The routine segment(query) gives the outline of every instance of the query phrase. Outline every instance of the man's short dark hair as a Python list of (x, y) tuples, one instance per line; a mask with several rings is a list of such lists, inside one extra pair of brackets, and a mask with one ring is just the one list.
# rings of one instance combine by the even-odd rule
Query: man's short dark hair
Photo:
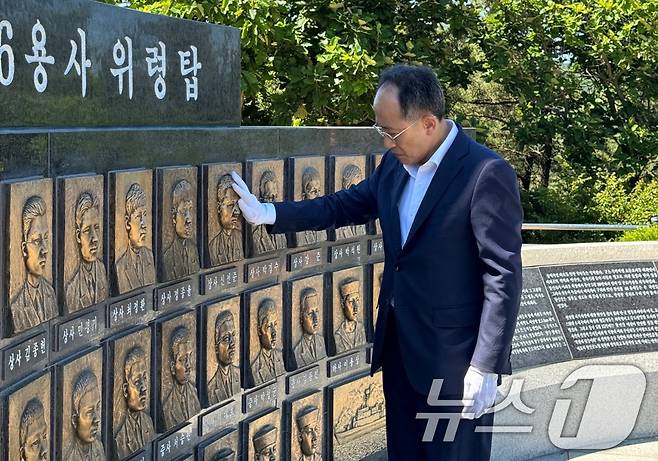
[(400, 64), (388, 68), (381, 72), (378, 89), (387, 85), (394, 85), (398, 90), (398, 95), (402, 116), (407, 119), (417, 116), (422, 112), (430, 112), (438, 118), (443, 119), (445, 115), (445, 100), (443, 91), (437, 77), (429, 67), (405, 65)]

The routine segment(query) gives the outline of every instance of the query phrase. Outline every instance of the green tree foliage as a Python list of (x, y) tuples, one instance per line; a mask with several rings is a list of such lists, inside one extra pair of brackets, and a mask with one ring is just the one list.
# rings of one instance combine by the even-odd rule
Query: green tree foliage
[(476, 9), (467, 1), (438, 2), (423, 0), (411, 2), (405, 1), (360, 0), (347, 2), (321, 0), (134, 0), (131, 6), (143, 11), (233, 26), (241, 30), (242, 60), (243, 120), (245, 124), (275, 125), (280, 124), (365, 125), (373, 123), (371, 105), (380, 69), (395, 62), (440, 63), (436, 68), (442, 81), (449, 85), (465, 86), (472, 70), (479, 65), (473, 54), (474, 49), (467, 37), (479, 20)]

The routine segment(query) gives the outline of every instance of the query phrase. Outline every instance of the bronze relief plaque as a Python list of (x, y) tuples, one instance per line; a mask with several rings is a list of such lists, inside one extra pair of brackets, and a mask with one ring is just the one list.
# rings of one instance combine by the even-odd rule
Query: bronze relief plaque
[(51, 388), (50, 373), (45, 373), (38, 378), (19, 388), (8, 396), (7, 409), (8, 420), (6, 428), (7, 432), (5, 440), (8, 444), (8, 460), (30, 460), (47, 461), (53, 458), (50, 453), (51, 433), (50, 426)]
[(60, 286), (66, 312), (71, 313), (102, 302), (108, 297), (108, 281), (104, 255), (104, 183), (101, 174), (60, 178), (61, 204), (61, 220), (64, 231), (60, 237), (63, 243), (63, 249), (60, 253), (60, 263), (62, 278)]
[(244, 258), (243, 247), (243, 237), (244, 221), (238, 203), (239, 197), (231, 187), (233, 183), (230, 173), (234, 171), (243, 176), (243, 171), (241, 163), (216, 163), (203, 165), (205, 190), (204, 188), (205, 203), (207, 207), (205, 237), (205, 259), (206, 267), (218, 266), (239, 261)]
[[(354, 155), (352, 156), (334, 156), (334, 181), (333, 188), (334, 192), (348, 188), (359, 183), (365, 178), (366, 168), (366, 155)], [(350, 225), (339, 228), (335, 230), (337, 240), (349, 239), (358, 237), (366, 234), (365, 225)]]
[(113, 192), (112, 200), (114, 212), (110, 217), (113, 234), (110, 241), (114, 243), (110, 249), (115, 285), (115, 294), (122, 294), (155, 283), (155, 266), (152, 248), (153, 243), (152, 232), (153, 215), (152, 208), (152, 170), (130, 170), (129, 171), (111, 172), (110, 176)]
[(53, 192), (52, 179), (37, 179), (33, 180), (7, 183), (7, 222), (13, 224), (6, 229), (7, 240), (5, 244), (6, 254), (7, 299), (2, 304), (8, 307), (7, 317), (11, 332), (15, 335), (56, 317), (59, 312), (53, 282)]
[(150, 379), (151, 373), (151, 330), (147, 328), (120, 338), (114, 341), (113, 347), (112, 406), (112, 434), (114, 459), (118, 460), (123, 459), (147, 446), (154, 439), (156, 434), (150, 410), (150, 399), (152, 384)]
[[(292, 179), (291, 186), (292, 200), (296, 201), (308, 199), (313, 199), (325, 195), (325, 156), (303, 156), (292, 158)], [(295, 241), (297, 247), (316, 244), (326, 240), (326, 231), (312, 231), (303, 231), (295, 233)]]
[(336, 355), (357, 348), (366, 343), (366, 333), (364, 321), (363, 271), (360, 266), (331, 273), (332, 283), (332, 291), (331, 327)]
[(247, 348), (249, 360), (249, 368), (253, 386), (257, 386), (270, 381), (285, 373), (282, 350), (282, 327), (283, 323), (282, 308), (282, 289), (280, 285), (275, 285), (270, 287), (250, 293), (248, 300), (249, 321), (248, 326), (249, 334)]
[(245, 428), (243, 432), (246, 436), (247, 450), (247, 461), (280, 461), (282, 450), (281, 444), (282, 434), (280, 423), (281, 416), (278, 408), (253, 420), (249, 420), (245, 422)]
[(160, 408), (162, 428), (167, 431), (188, 420), (200, 412), (200, 405), (196, 388), (196, 313), (192, 311), (162, 322), (161, 328), (160, 371)]
[(324, 287), (322, 274), (289, 282), (290, 288), (291, 313), (289, 329), (291, 340), (291, 362), (295, 364), (294, 369), (303, 367), (316, 362), (326, 356), (325, 339), (323, 335), (324, 309)]
[(322, 392), (319, 391), (302, 398), (295, 400), (290, 403), (290, 410), (288, 413), (288, 418), (290, 455), (291, 459), (295, 461), (300, 460), (308, 460), (321, 461), (322, 457), (324, 433), (324, 425)]
[(178, 280), (198, 272), (200, 267), (197, 240), (197, 167), (168, 167), (158, 169), (158, 183), (159, 201), (158, 258), (159, 280), (164, 282)]
[(372, 296), (372, 310), (373, 330), (376, 325), (377, 320), (379, 311), (379, 307), (378, 300), (382, 282), (383, 278), (384, 268), (384, 262), (380, 262), (373, 264)]
[(206, 362), (207, 394), (208, 404), (213, 405), (226, 400), (239, 392), (241, 387), (240, 374), (240, 297), (235, 297), (210, 304), (207, 308), (206, 333)]
[(206, 446), (202, 452), (202, 461), (235, 461), (240, 459), (239, 432), (234, 429), (219, 438)]
[(332, 415), (331, 430), (331, 451), (332, 459), (358, 460), (368, 454), (386, 448), (385, 435), (385, 402), (381, 377), (381, 373), (376, 373), (373, 377), (367, 376), (355, 380), (329, 389), (330, 414)]
[[(270, 203), (283, 201), (285, 198), (285, 188), (284, 165), (283, 160), (256, 160), (248, 162), (249, 180), (248, 185), (253, 194), (258, 198), (261, 203)], [(250, 257), (255, 257), (260, 255), (287, 248), (287, 243), (285, 234), (269, 234), (266, 229), (265, 225), (249, 226), (248, 238), (250, 253)]]
[(61, 371), (60, 391), (61, 413), (57, 415), (57, 420), (61, 422), (61, 429), (62, 461), (77, 461), (83, 459), (98, 461), (105, 460), (105, 452), (102, 442), (102, 391), (103, 381), (102, 350), (98, 349), (62, 366)]

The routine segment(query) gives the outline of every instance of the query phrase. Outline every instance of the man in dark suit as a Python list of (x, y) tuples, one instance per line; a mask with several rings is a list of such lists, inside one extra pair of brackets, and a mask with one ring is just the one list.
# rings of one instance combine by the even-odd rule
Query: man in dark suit
[[(489, 460), (492, 432), (476, 428), (493, 426), (493, 413), (484, 411), (493, 406), (501, 374), (511, 374), (511, 344), (519, 308), (521, 288), (521, 226), (523, 217), (515, 171), (501, 156), (470, 139), (455, 122), (446, 119), (443, 92), (432, 70), (423, 67), (395, 66), (383, 72), (373, 106), (377, 122), (376, 126), (388, 150), (371, 176), (346, 190), (308, 201), (260, 204), (236, 174), (236, 191), (241, 197), (239, 204), (247, 221), (268, 224), (270, 232), (286, 232), (361, 224), (379, 217), (384, 238), (385, 268), (378, 301), (379, 311), (373, 350), (371, 374), (382, 367), (386, 405), (388, 460)], [(441, 419), (432, 441), (422, 442), (428, 420), (415, 418), (418, 413), (452, 413), (459, 423), (452, 442), (447, 426), (453, 419)], [(452, 401), (450, 406), (434, 406), (429, 394), (435, 378), (443, 379), (438, 398)]]

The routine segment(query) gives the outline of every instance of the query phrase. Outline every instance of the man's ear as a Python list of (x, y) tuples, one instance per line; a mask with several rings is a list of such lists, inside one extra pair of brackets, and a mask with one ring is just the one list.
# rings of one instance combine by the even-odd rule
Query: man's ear
[(128, 396), (128, 391), (127, 393), (128, 385), (125, 381), (122, 386), (124, 398), (127, 398)]
[(126, 214), (125, 217), (125, 226), (127, 231), (129, 232), (131, 227), (130, 222), (130, 216)]
[(77, 243), (80, 244), (81, 242), (81, 230), (76, 225), (75, 235)]
[(25, 258), (27, 257), (27, 246), (25, 241), (22, 241), (21, 244), (21, 248), (24, 259)]
[(76, 411), (73, 411), (71, 415), (71, 421), (73, 428), (77, 430), (78, 422), (78, 415)]

